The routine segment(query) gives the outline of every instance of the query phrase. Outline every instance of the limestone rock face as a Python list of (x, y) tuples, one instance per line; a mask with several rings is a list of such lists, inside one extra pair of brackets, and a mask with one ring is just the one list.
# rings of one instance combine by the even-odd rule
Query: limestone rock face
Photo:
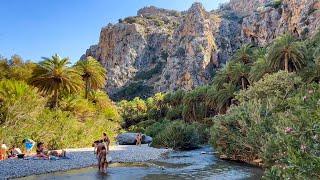
[(290, 33), (294, 34), (297, 38), (303, 38), (307, 37), (316, 33), (320, 23), (320, 14), (319, 10), (320, 2), (317, 0), (282, 0), (282, 4), (278, 5), (267, 4), (259, 8), (254, 12), (248, 16), (243, 19), (242, 28), (242, 34), (241, 36), (244, 41), (248, 43), (252, 43), (263, 46), (268, 44), (276, 37), (285, 33)]
[(319, 27), (320, 16), (319, 12), (320, 2), (316, 0), (284, 0), (280, 1), (268, 0), (230, 0), (230, 2), (211, 12), (206, 11), (200, 3), (194, 3), (191, 8), (186, 11), (181, 12), (153, 7), (146, 7), (139, 10), (136, 16), (126, 18), (115, 25), (110, 24), (101, 30), (99, 43), (90, 47), (82, 57), (93, 56), (106, 68), (108, 77), (106, 89), (111, 97), (115, 99), (130, 98), (137, 96), (146, 97), (154, 93), (179, 89), (190, 90), (200, 85), (208, 84), (217, 68), (224, 64), (241, 45), (247, 43), (253, 43), (260, 46), (266, 45), (279, 35), (286, 32), (290, 32), (301, 38), (313, 35)]

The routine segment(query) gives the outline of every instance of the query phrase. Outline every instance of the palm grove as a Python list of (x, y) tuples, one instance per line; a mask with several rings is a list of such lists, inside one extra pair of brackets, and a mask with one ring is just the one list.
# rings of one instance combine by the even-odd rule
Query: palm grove
[(103, 130), (113, 135), (119, 131), (119, 126), (128, 131), (140, 131), (154, 137), (153, 146), (170, 147), (177, 149), (191, 149), (210, 142), (223, 158), (242, 161), (261, 166), (266, 168), (265, 178), (275, 177), (284, 178), (320, 178), (320, 114), (319, 103), (320, 95), (319, 91), (320, 71), (320, 32), (310, 39), (302, 40), (288, 34), (282, 36), (266, 47), (258, 47), (248, 44), (241, 47), (226, 64), (216, 72), (211, 84), (199, 87), (191, 91), (178, 90), (174, 92), (158, 93), (146, 99), (136, 98), (118, 102), (116, 106), (101, 89), (105, 86), (105, 70), (97, 61), (90, 57), (85, 60), (78, 61), (74, 66), (70, 66), (68, 59), (55, 55), (51, 58), (45, 58), (41, 63), (23, 62), (19, 56), (13, 56), (9, 61), (3, 58), (0, 62), (0, 99), (1, 103), (0, 130), (2, 141), (11, 144), (19, 143), (24, 137), (31, 137), (36, 140), (43, 140), (54, 148), (67, 147), (81, 147), (88, 146), (92, 140), (98, 138)]
[(11, 145), (19, 146), (23, 138), (30, 137), (37, 141), (43, 141), (47, 143), (49, 148), (78, 147), (89, 146), (92, 140), (99, 138), (102, 132), (107, 131), (110, 135), (115, 135), (119, 128), (120, 117), (113, 102), (109, 99), (105, 92), (100, 90), (105, 86), (106, 73), (104, 68), (95, 59), (88, 57), (87, 59), (78, 61), (74, 66), (70, 66), (69, 58), (60, 58), (57, 54), (49, 58), (43, 58), (43, 61), (36, 64), (31, 62), (24, 62), (20, 57), (15, 55), (9, 60), (3, 58), (0, 62), (1, 79), (0, 84), (0, 99), (1, 105), (0, 128), (1, 141)]
[(277, 38), (268, 47), (256, 47), (249, 44), (242, 46), (226, 64), (216, 72), (211, 84), (199, 87), (189, 92), (181, 90), (165, 93), (159, 93), (154, 96), (144, 100), (137, 97), (130, 101), (124, 100), (118, 103), (123, 119), (122, 126), (133, 131), (141, 131), (154, 137), (153, 146), (165, 146), (180, 149), (187, 149), (194, 148), (209, 141), (219, 153), (222, 158), (241, 161), (261, 166), (266, 168), (265, 178), (290, 178), (307, 179), (320, 179), (320, 111), (319, 107), (320, 89), (319, 85), (320, 77), (320, 32), (313, 37), (305, 40), (298, 39), (288, 33)]

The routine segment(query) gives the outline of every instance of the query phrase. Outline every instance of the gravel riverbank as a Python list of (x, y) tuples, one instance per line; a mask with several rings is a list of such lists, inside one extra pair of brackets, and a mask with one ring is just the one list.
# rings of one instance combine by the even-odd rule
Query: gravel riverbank
[[(22, 177), (31, 175), (47, 173), (59, 171), (66, 171), (66, 170), (82, 168), (91, 166), (96, 165), (97, 162), (94, 154), (93, 153), (93, 148), (83, 148), (79, 149), (67, 149), (67, 157), (70, 159), (52, 160), (34, 160), (12, 159), (0, 161), (0, 179), (14, 178), (18, 177)], [(140, 162), (157, 159), (162, 155), (170, 151), (170, 149), (158, 149), (150, 147), (146, 145), (142, 145), (141, 147), (136, 146), (119, 145), (110, 147), (110, 153), (113, 162)]]

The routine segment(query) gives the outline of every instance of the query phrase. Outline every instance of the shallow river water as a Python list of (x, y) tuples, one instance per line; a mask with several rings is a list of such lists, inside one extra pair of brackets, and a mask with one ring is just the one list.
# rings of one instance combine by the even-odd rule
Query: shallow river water
[[(232, 179), (260, 179), (262, 175), (262, 169), (239, 163), (235, 163), (221, 160), (214, 156), (210, 147), (203, 147), (203, 148), (191, 151), (173, 152), (169, 153), (167, 157), (159, 160), (142, 163), (115, 163), (111, 164), (106, 174), (98, 172), (97, 168), (92, 167), (88, 168), (67, 171), (27, 177), (22, 179), (33, 180), (31, 179), (52, 180), (69, 179), (86, 180), (90, 179), (123, 180), (133, 180), (137, 179), (147, 180), (190, 179)], [(206, 154), (202, 153), (206, 152)]]

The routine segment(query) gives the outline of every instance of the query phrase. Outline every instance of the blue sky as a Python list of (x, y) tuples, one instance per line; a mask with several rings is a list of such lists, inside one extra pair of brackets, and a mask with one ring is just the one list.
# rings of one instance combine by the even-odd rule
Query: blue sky
[[(73, 62), (77, 61), (89, 46), (98, 43), (101, 28), (109, 23), (116, 23), (119, 18), (136, 15), (137, 10), (143, 7), (152, 5), (163, 8), (179, 10), (187, 10), (195, 0), (1, 0), (0, 13), (0, 55), (8, 57), (16, 53), (26, 59), (30, 59), (37, 62), (42, 57), (50, 57), (52, 54), (57, 53), (64, 57), (69, 57)], [(202, 2), (207, 10), (211, 10), (217, 8), (219, 4), (229, 0), (200, 0), (196, 2)]]

